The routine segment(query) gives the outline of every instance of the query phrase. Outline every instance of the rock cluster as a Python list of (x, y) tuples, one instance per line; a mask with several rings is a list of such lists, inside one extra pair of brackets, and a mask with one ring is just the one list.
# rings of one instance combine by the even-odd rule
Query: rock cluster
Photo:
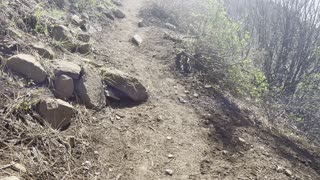
[[(73, 118), (76, 114), (76, 108), (69, 102), (76, 103), (80, 103), (91, 109), (100, 110), (107, 106), (107, 97), (119, 101), (127, 101), (128, 99), (135, 102), (143, 102), (147, 100), (148, 96), (146, 88), (140, 83), (138, 79), (118, 70), (108, 68), (86, 59), (82, 58), (75, 60), (71, 58), (67, 58), (59, 59), (54, 49), (47, 44), (39, 42), (29, 44), (30, 53), (26, 54), (23, 53), (14, 55), (9, 46), (2, 48), (0, 52), (7, 55), (7, 59), (0, 57), (0, 63), (6, 66), (7, 71), (31, 81), (36, 85), (45, 85), (51, 89), (53, 95), (39, 98), (36, 104), (35, 109), (48, 125), (55, 129), (63, 129), (69, 126)], [(54, 21), (48, 25), (48, 34), (52, 39), (54, 45), (62, 50), (67, 50), (73, 53), (88, 54), (93, 50), (90, 41), (90, 33), (86, 32), (90, 27), (88, 24), (90, 17), (86, 14), (79, 16), (75, 14), (69, 18), (72, 27), (78, 28), (78, 30), (72, 29), (65, 23), (56, 23), (59, 21)], [(125, 18), (125, 14), (119, 8), (114, 8), (104, 14), (111, 19), (118, 18)], [(136, 35), (133, 37), (135, 44), (139, 45), (143, 42), (140, 36)], [(20, 32), (10, 29), (10, 34), (18, 38), (22, 38)], [(119, 6), (121, 6), (120, 1), (113, 1)], [(34, 24), (31, 17), (29, 24)], [(63, 7), (63, 2), (59, 4)]]

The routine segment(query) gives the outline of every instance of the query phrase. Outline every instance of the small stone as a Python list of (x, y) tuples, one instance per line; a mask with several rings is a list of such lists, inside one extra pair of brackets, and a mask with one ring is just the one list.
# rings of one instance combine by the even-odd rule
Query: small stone
[(74, 91), (74, 82), (72, 78), (66, 75), (59, 75), (61, 76), (57, 76), (54, 81), (55, 95), (56, 96), (59, 98), (63, 99), (67, 99), (71, 97)]
[(122, 19), (125, 18), (126, 15), (120, 10), (118, 9), (113, 9), (112, 12), (113, 13), (115, 17)]
[(74, 63), (68, 61), (62, 60), (58, 60), (54, 62), (53, 62), (52, 66), (53, 70), (53, 74), (54, 72), (55, 76), (66, 75), (74, 79), (79, 79), (80, 74), (81, 70), (81, 67), (78, 65)]
[(81, 26), (85, 24), (85, 21), (80, 18), (79, 16), (75, 15), (74, 14), (71, 18), (71, 22), (75, 25), (77, 26)]
[(90, 161), (85, 161), (85, 162), (81, 164), (84, 166), (91, 166), (92, 165)]
[(12, 162), (11, 164), (14, 164), (11, 166), (13, 170), (24, 173), (28, 172), (27, 171), (27, 170), (25, 166), (19, 163)]
[(207, 84), (204, 86), (206, 89), (212, 88), (212, 86)]
[(223, 149), (222, 154), (226, 155), (227, 153), (228, 155), (228, 151), (224, 150)]
[(121, 119), (121, 117), (117, 115), (116, 114), (116, 119), (119, 120)]
[(72, 36), (70, 32), (70, 29), (65, 26), (61, 25), (55, 25), (52, 29), (50, 35), (53, 39), (57, 41), (68, 42), (72, 41)]
[(171, 30), (176, 30), (176, 26), (175, 26), (170, 23), (165, 23), (165, 27)]
[(188, 90), (184, 91), (185, 94), (190, 94), (190, 91), (186, 91)]
[(185, 98), (180, 97), (178, 98), (180, 102), (184, 104), (188, 102), (184, 99)]
[(246, 143), (246, 141), (242, 138), (240, 137), (238, 138), (241, 143)]
[(145, 153), (149, 153), (152, 152), (148, 149), (144, 150), (147, 152)]
[(166, 138), (167, 140), (171, 140), (173, 138), (171, 136), (167, 136)]
[(290, 170), (286, 169), (285, 169), (284, 173), (288, 176), (290, 176), (290, 178), (293, 174)]
[(59, 99), (46, 98), (39, 101), (37, 110), (38, 112), (41, 116), (43, 118), (50, 124), (52, 128), (57, 129), (62, 129), (68, 126), (71, 122), (72, 117), (74, 116), (76, 111), (74, 107), (70, 104), (69, 103)]
[(279, 174), (281, 172), (285, 169), (282, 167), (277, 165), (276, 170)]
[(166, 175), (168, 175), (172, 176), (173, 174), (173, 170), (169, 169), (166, 169), (165, 171)]
[(174, 158), (174, 155), (172, 154), (168, 154), (168, 158), (171, 158), (169, 159)]
[(104, 13), (106, 17), (112, 20), (116, 20), (115, 19), (112, 12), (106, 12)]
[(123, 6), (121, 2), (118, 0), (112, 0), (113, 4), (117, 5), (118, 6)]
[(94, 153), (95, 155), (99, 155), (99, 152), (98, 151), (94, 151)]
[(139, 46), (141, 45), (143, 41), (141, 37), (140, 36), (136, 34), (136, 35), (133, 36), (132, 41), (133, 43)]
[(141, 19), (138, 23), (138, 27), (142, 28), (143, 27), (145, 26), (143, 19), (142, 21)]
[(41, 43), (35, 43), (37, 44), (32, 44), (31, 47), (36, 50), (39, 55), (44, 58), (51, 59), (53, 59), (55, 57), (55, 53), (53, 51), (50, 47), (45, 45)]
[(88, 14), (87, 13), (83, 13), (81, 16), (82, 19), (89, 20), (90, 18)]
[(163, 118), (160, 114), (157, 118), (158, 123), (159, 122), (163, 121)]
[(78, 40), (85, 42), (89, 42), (90, 40), (90, 35), (86, 33), (82, 33), (78, 34)]
[(90, 52), (91, 52), (91, 44), (87, 43), (80, 43), (77, 48), (77, 51), (81, 54), (86, 54)]
[(198, 98), (200, 96), (196, 93), (195, 93), (192, 95), (196, 98)]

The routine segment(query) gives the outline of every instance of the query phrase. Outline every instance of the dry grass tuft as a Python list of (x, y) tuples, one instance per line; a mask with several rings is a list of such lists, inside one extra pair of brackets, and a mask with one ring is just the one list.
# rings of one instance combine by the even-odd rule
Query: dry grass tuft
[[(77, 114), (70, 128), (66, 131), (60, 132), (51, 128), (40, 118), (38, 114), (34, 112), (33, 107), (36, 99), (47, 94), (41, 89), (19, 89), (18, 86), (10, 85), (2, 80), (0, 80), (0, 160), (0, 177), (12, 175), (20, 176), (25, 179), (96, 179), (102, 173), (102, 166), (99, 161), (99, 157), (95, 152), (93, 143), (97, 138), (90, 129), (94, 127), (92, 112), (80, 106), (77, 107)], [(14, 171), (9, 167), (12, 161), (22, 164), (27, 168), (27, 173), (19, 173)]]

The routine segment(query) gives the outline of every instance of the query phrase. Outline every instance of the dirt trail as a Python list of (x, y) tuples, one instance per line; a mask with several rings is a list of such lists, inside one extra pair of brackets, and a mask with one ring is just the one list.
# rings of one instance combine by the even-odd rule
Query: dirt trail
[[(206, 140), (207, 133), (205, 129), (198, 126), (199, 118), (192, 108), (178, 101), (179, 94), (184, 94), (185, 90), (170, 73), (165, 65), (158, 60), (152, 57), (152, 53), (144, 53), (143, 49), (148, 48), (148, 41), (147, 34), (150, 28), (138, 28), (137, 24), (140, 20), (138, 16), (140, 9), (148, 3), (144, 0), (126, 0), (123, 9), (126, 14), (126, 18), (117, 23), (111, 33), (102, 32), (100, 44), (105, 44), (104, 48), (99, 50), (109, 55), (109, 61), (123, 71), (128, 72), (136, 76), (147, 87), (150, 97), (147, 103), (138, 106), (115, 109), (115, 113), (125, 117), (120, 120), (113, 122), (111, 126), (119, 128), (109, 129), (106, 133), (104, 143), (111, 145), (113, 150), (117, 146), (120, 151), (112, 151), (106, 147), (101, 148), (105, 157), (104, 161), (110, 162), (120, 158), (118, 163), (110, 165), (110, 172), (108, 178), (119, 177), (122, 179), (135, 179), (140, 180), (149, 179), (188, 179), (191, 174), (200, 174), (200, 170), (199, 163), (202, 159), (204, 151), (208, 148)], [(145, 41), (142, 47), (133, 46), (129, 39), (135, 34), (139, 34)], [(165, 174), (166, 169), (173, 169), (173, 178)], [(107, 121), (106, 127), (110, 127), (110, 122)], [(168, 157), (169, 154), (173, 154), (173, 158)], [(158, 52), (152, 52), (157, 53), (162, 50), (158, 48)], [(117, 139), (115, 134), (120, 135)]]
[[(147, 87), (150, 97), (146, 103), (139, 105), (119, 105), (111, 102), (111, 120), (109, 110), (97, 113), (95, 118), (102, 120), (98, 128), (93, 131), (101, 138), (97, 138), (98, 150), (101, 157), (100, 162), (105, 166), (102, 175), (103, 179), (130, 180), (159, 180), (170, 179), (179, 180), (192, 179), (196, 180), (201, 179), (298, 179), (318, 179), (318, 173), (308, 165), (300, 159), (308, 159), (285, 144), (282, 140), (267, 134), (254, 127), (241, 125), (233, 126), (234, 122), (241, 120), (240, 114), (235, 112), (232, 104), (211, 95), (206, 95), (206, 90), (199, 88), (199, 84), (192, 86), (190, 82), (185, 84), (174, 76), (170, 68), (172, 56), (174, 49), (174, 43), (163, 39), (163, 29), (151, 26), (139, 28), (138, 23), (141, 18), (139, 14), (141, 10), (149, 5), (149, 0), (124, 0), (121, 8), (126, 14), (126, 18), (116, 21), (114, 25), (95, 34), (96, 61), (119, 69), (136, 77)], [(200, 114), (211, 112), (215, 120), (205, 127)], [(134, 46), (130, 39), (136, 34), (140, 35), (144, 41), (140, 47)], [(173, 171), (172, 176), (165, 173), (166, 168)], [(195, 98), (191, 95), (196, 92), (200, 94), (200, 98)], [(185, 104), (178, 100), (182, 97), (188, 100)], [(289, 175), (285, 170), (291, 170), (294, 175)], [(190, 91), (190, 95), (186, 94), (186, 86)]]

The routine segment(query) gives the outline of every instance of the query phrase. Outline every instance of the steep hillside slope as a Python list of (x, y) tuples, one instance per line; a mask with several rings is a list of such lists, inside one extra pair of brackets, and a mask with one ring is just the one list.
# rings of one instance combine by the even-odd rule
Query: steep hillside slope
[[(11, 76), (4, 74), (0, 81), (2, 103), (0, 103), (0, 120), (7, 123), (1, 124), (0, 133), (4, 140), (0, 139), (0, 177), (15, 176), (25, 179), (74, 179), (161, 180), (170, 179), (179, 180), (192, 179), (196, 180), (231, 179), (320, 179), (320, 166), (319, 148), (309, 144), (309, 149), (302, 147), (288, 137), (267, 126), (251, 109), (234, 99), (191, 77), (184, 77), (173, 71), (176, 49), (180, 45), (165, 37), (174, 31), (158, 26), (148, 25), (142, 26), (141, 20), (153, 17), (145, 17), (140, 14), (151, 6), (151, 0), (125, 0), (117, 3), (126, 16), (112, 21), (95, 21), (94, 31), (89, 32), (92, 49), (89, 53), (74, 52), (53, 48), (59, 58), (74, 62), (80, 60), (82, 69), (90, 64), (95, 72), (99, 72), (101, 68), (115, 68), (127, 73), (131, 77), (136, 77), (147, 90), (149, 96), (147, 102), (133, 102), (127, 99), (119, 101), (107, 99), (108, 105), (97, 110), (86, 108), (77, 101), (78, 96), (66, 100), (77, 109), (77, 116), (73, 119), (70, 127), (64, 131), (49, 130), (33, 125), (36, 121), (24, 124), (8, 119), (7, 113), (11, 113), (15, 116), (23, 115), (22, 122), (34, 119), (33, 109), (26, 108), (27, 116), (19, 111), (8, 111), (8, 103), (16, 104), (20, 97), (18, 93), (26, 97), (33, 97), (33, 91), (51, 94), (46, 86), (33, 86), (29, 87), (16, 85), (16, 80), (11, 80)], [(11, 169), (11, 161), (19, 162), (26, 167), (27, 172)], [(131, 41), (136, 34), (143, 40), (139, 46)], [(93, 81), (99, 81), (101, 74), (97, 73)], [(4, 101), (7, 97), (12, 100)]]

